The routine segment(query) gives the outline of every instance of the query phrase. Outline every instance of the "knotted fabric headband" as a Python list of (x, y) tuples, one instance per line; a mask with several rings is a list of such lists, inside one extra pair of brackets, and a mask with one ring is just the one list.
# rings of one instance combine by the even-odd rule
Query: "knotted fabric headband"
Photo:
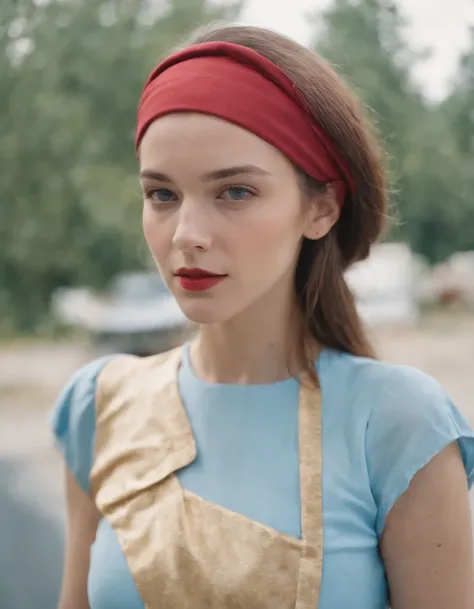
[(334, 184), (340, 204), (344, 202), (347, 190), (354, 193), (355, 185), (345, 163), (320, 125), (316, 123), (306, 108), (305, 100), (288, 77), (273, 63), (255, 51), (244, 46), (223, 42), (210, 42), (194, 45), (168, 56), (152, 72), (147, 80), (139, 103), (135, 144), (137, 151), (144, 133), (153, 121), (166, 114), (178, 112), (196, 112), (211, 115), (235, 124), (253, 133), (278, 149), (292, 162), (317, 181)]

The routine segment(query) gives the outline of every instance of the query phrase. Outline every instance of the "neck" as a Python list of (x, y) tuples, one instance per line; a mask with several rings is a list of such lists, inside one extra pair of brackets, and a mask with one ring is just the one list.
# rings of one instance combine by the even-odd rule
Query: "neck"
[(266, 384), (292, 377), (291, 370), (299, 372), (302, 357), (298, 357), (298, 337), (301, 326), (301, 315), (291, 288), (287, 298), (275, 298), (275, 294), (268, 294), (257, 303), (235, 318), (222, 324), (211, 324), (201, 326), (198, 336), (191, 348), (190, 354), (194, 370), (199, 377), (209, 382), (235, 384)]

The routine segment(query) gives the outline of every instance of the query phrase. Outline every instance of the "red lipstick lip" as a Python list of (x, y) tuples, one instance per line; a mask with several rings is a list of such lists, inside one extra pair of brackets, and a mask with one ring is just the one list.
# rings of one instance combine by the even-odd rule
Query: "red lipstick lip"
[(225, 277), (225, 274), (220, 274), (211, 272), (204, 269), (198, 268), (192, 268), (180, 267), (174, 274), (178, 277), (185, 277), (193, 279), (208, 278)]
[(180, 268), (175, 272), (175, 276), (181, 288), (188, 292), (204, 292), (212, 288), (217, 285), (225, 279), (228, 275), (214, 273), (198, 268)]

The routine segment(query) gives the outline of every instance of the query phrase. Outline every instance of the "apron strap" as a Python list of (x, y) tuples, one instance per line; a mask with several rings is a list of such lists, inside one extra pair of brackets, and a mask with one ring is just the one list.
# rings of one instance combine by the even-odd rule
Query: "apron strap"
[(321, 410), (322, 401), (320, 388), (312, 387), (306, 379), (301, 380), (299, 395), (299, 437), (302, 539), (302, 554), (298, 579), (296, 604), (294, 609), (316, 609), (318, 605), (321, 584), (323, 553), (322, 479), (322, 455)]

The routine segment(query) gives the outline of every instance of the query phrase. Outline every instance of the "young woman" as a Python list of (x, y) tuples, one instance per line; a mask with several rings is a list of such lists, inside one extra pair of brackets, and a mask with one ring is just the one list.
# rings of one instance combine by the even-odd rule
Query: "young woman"
[(386, 214), (386, 185), (380, 153), (359, 107), (338, 77), (320, 57), (280, 35), (256, 28), (229, 27), (201, 35), (192, 45), (166, 58), (150, 75), (140, 100), (136, 139), (142, 189), (144, 234), (160, 272), (187, 317), (200, 327), (195, 340), (177, 350), (144, 359), (121, 355), (93, 362), (77, 373), (59, 400), (53, 418), (54, 431), (67, 463), (68, 528), (61, 609), (383, 609), (390, 603), (393, 609), (473, 609), (474, 577), (468, 492), (474, 473), (474, 433), (435, 380), (409, 367), (388, 365), (376, 360), (358, 317), (343, 274), (350, 264), (364, 258), (382, 231)]

